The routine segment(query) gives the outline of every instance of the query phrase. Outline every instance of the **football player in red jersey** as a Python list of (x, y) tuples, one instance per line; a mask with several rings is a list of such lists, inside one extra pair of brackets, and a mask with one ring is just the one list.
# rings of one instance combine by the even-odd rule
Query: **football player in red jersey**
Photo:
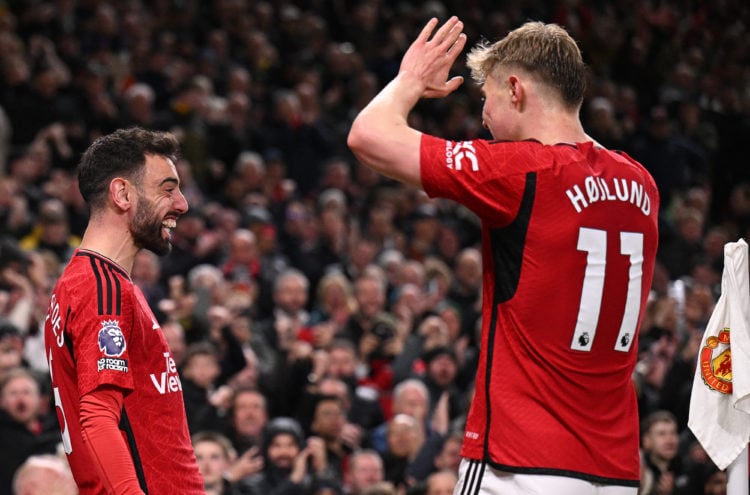
[(96, 140), (83, 155), (78, 171), (80, 192), (90, 208), (90, 218), (80, 246), (75, 252), (53, 290), (45, 324), (45, 340), (55, 403), (65, 451), (81, 495), (116, 494), (204, 494), (203, 481), (197, 466), (187, 426), (181, 386), (176, 365), (160, 327), (141, 292), (130, 276), (136, 254), (145, 248), (163, 256), (171, 249), (170, 237), (178, 218), (189, 209), (175, 168), (178, 140), (171, 134), (131, 128), (117, 131)]
[(468, 53), (466, 64), (484, 96), (483, 124), (495, 140), (449, 141), (425, 134), (409, 126), (409, 114), (421, 97), (445, 97), (463, 84), (463, 77), (448, 74), (467, 41), (462, 22), (454, 16), (439, 27), (436, 18), (429, 21), (403, 57), (398, 75), (356, 116), (347, 142), (360, 161), (388, 177), (422, 188), (431, 196), (452, 199), (471, 209), (482, 221), (483, 305), (480, 357), (475, 382), (476, 390), (467, 419), (457, 494), (554, 493), (558, 495), (635, 495), (639, 482), (639, 427), (636, 398), (631, 375), (636, 362), (637, 335), (651, 283), (658, 237), (657, 222), (659, 198), (655, 183), (645, 168), (624, 153), (604, 149), (584, 132), (579, 115), (586, 89), (586, 69), (578, 45), (561, 26), (529, 21), (495, 43), (481, 42)]

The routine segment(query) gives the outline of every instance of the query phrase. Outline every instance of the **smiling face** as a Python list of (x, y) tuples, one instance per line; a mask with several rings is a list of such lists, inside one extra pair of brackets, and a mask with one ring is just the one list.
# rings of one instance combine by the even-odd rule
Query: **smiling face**
[(300, 448), (295, 438), (292, 434), (284, 433), (277, 433), (269, 444), (267, 454), (268, 459), (275, 467), (282, 469), (291, 469), (294, 459), (300, 453)]
[(138, 201), (130, 228), (136, 247), (148, 249), (159, 255), (166, 255), (171, 249), (171, 234), (176, 225), (177, 218), (188, 210), (187, 202), (179, 187), (179, 180), (175, 166), (171, 160), (161, 156), (147, 155), (144, 172), (137, 195)]

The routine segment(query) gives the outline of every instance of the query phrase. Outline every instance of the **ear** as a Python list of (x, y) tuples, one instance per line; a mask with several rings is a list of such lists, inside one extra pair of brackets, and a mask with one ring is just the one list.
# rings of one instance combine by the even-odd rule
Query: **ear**
[(510, 93), (510, 101), (516, 108), (520, 108), (524, 101), (525, 95), (525, 90), (523, 85), (519, 77), (515, 75), (511, 75), (508, 79), (508, 89)]
[(123, 178), (115, 178), (110, 182), (109, 189), (110, 196), (114, 204), (121, 210), (126, 211), (130, 209), (132, 205), (133, 193), (129, 181)]

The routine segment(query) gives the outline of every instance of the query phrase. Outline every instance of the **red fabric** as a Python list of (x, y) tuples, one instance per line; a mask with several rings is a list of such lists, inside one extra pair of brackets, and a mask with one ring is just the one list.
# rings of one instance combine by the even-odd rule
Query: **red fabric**
[(626, 155), (595, 147), (591, 142), (550, 146), (535, 142), (447, 141), (424, 135), (421, 145), (421, 180), (429, 196), (452, 199), (472, 210), (482, 221), (483, 304), (482, 333), (474, 399), (468, 416), (462, 456), (487, 460), (502, 470), (574, 476), (605, 483), (633, 486), (639, 478), (639, 432), (637, 402), (631, 375), (637, 360), (637, 332), (650, 289), (658, 239), (657, 222), (659, 199), (657, 187), (645, 168)]
[(53, 291), (45, 324), (45, 354), (49, 360), (52, 388), (65, 451), (81, 495), (99, 495), (108, 493), (96, 469), (89, 450), (83, 439), (81, 411), (82, 398), (92, 392), (103, 388), (120, 390), (123, 395), (119, 409), (114, 408), (121, 420), (117, 426), (131, 456), (130, 463), (145, 482), (149, 495), (197, 495), (205, 493), (202, 477), (197, 466), (187, 425), (182, 388), (176, 365), (164, 336), (143, 294), (124, 270), (110, 260), (95, 253), (78, 249), (71, 258)]
[(123, 391), (110, 387), (100, 387), (82, 397), (80, 404), (81, 431), (83, 436), (84, 444), (88, 446), (90, 457), (100, 477), (108, 492), (126, 495), (142, 495), (130, 453), (118, 427), (123, 401)]

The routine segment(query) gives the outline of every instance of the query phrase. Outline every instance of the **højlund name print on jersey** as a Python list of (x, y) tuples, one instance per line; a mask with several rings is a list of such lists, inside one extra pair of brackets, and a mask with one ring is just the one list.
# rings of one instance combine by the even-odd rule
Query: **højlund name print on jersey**
[(181, 381), (180, 381), (175, 362), (169, 352), (164, 352), (163, 355), (165, 359), (165, 370), (157, 376), (155, 373), (150, 374), (151, 381), (158, 392), (163, 395), (169, 393), (182, 391)]
[(574, 184), (566, 193), (572, 205), (579, 214), (586, 208), (595, 203), (605, 201), (617, 201), (629, 203), (639, 208), (644, 215), (648, 216), (651, 211), (652, 200), (645, 191), (642, 184), (632, 179), (616, 178), (609, 179), (601, 177), (587, 176), (581, 184)]

